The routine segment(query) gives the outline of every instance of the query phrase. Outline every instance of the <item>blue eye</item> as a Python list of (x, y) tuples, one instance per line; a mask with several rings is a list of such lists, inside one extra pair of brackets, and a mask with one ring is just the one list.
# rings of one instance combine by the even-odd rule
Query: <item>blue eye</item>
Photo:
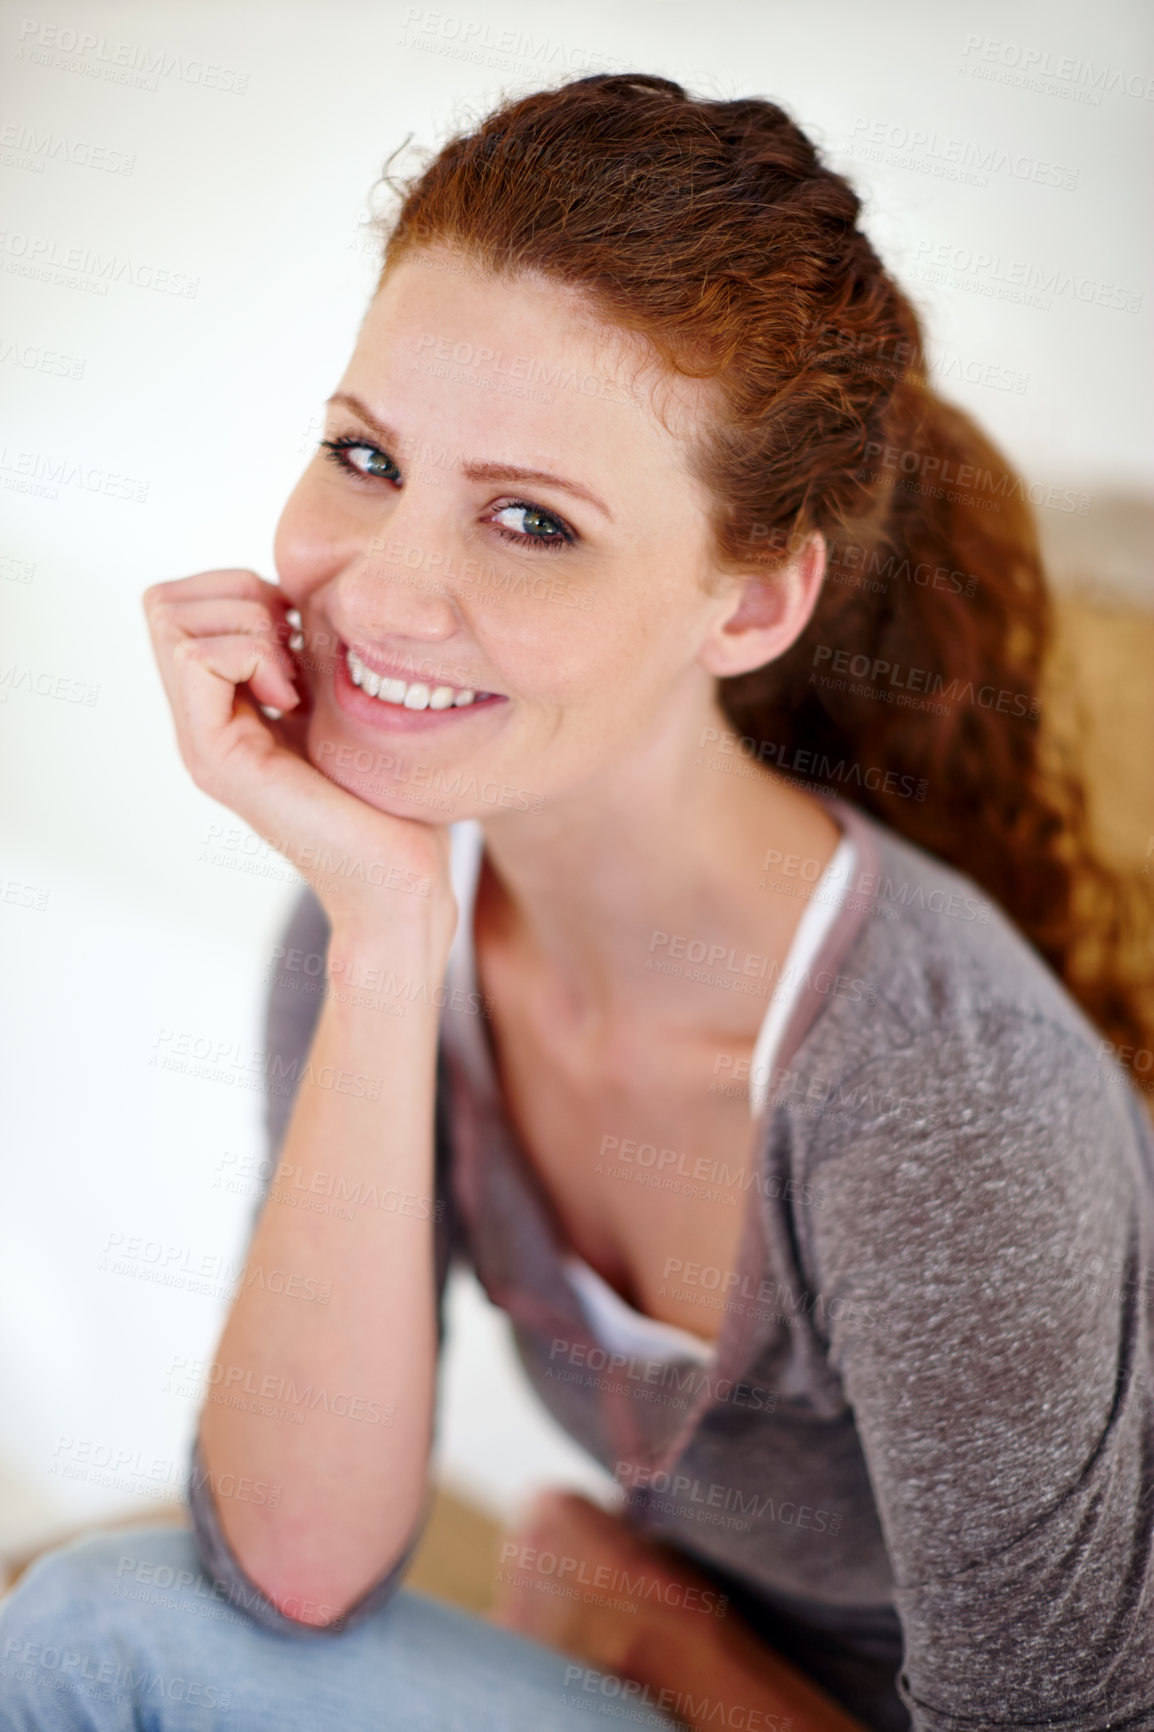
[[(492, 521), (505, 539), (524, 545), (558, 547), (571, 543), (574, 537), (565, 524), (553, 514), (526, 502), (518, 501), (500, 507)], [(511, 515), (520, 517), (522, 521), (520, 530), (499, 521)]]
[[(344, 436), (338, 439), (321, 441), (321, 447), (329, 459), (348, 472), (364, 478), (379, 479), (400, 482), (400, 471), (394, 460), (385, 453), (366, 441), (349, 436)], [(353, 460), (352, 452), (366, 453), (366, 459), (363, 464)]]

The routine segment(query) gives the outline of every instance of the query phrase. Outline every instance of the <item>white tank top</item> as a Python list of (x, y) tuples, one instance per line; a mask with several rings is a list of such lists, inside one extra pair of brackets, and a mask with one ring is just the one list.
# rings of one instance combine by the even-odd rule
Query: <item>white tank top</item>
[[(758, 1033), (751, 1058), (749, 1096), (751, 1119), (756, 1119), (766, 1100), (776, 1050), (811, 964), (819, 952), (852, 882), (855, 848), (849, 837), (843, 835), (802, 915)], [(607, 1350), (643, 1357), (652, 1363), (688, 1358), (703, 1364), (713, 1356), (713, 1343), (680, 1327), (649, 1317), (633, 1308), (581, 1257), (567, 1253), (561, 1264), (601, 1345)], [(470, 820), (453, 826), (454, 886), (461, 914), (456, 936), (469, 979), (476, 979), (472, 951), (473, 905), (484, 841), (478, 821)]]

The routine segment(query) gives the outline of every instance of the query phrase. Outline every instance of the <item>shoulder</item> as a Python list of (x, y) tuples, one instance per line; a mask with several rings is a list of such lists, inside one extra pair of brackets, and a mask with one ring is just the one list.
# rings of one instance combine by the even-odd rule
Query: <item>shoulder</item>
[(1083, 1084), (1092, 1078), (1109, 1093), (1122, 1074), (1111, 1058), (1109, 1046), (1035, 948), (980, 886), (877, 822), (858, 818), (857, 827), (865, 840), (849, 895), (860, 916), (856, 937), (841, 966), (865, 983), (862, 997), (837, 1002), (815, 1026), (813, 1045), (842, 1052), (837, 1069), (871, 1063), (901, 1065), (941, 1051), (942, 1062), (930, 1064), (922, 1077), (926, 1088), (942, 1082), (971, 1089), (1004, 1091), (1007, 1101), (1068, 1080), (1072, 1067)]
[(801, 1230), (826, 1272), (868, 1246), (881, 1267), (909, 1259), (925, 1274), (927, 1253), (968, 1258), (974, 1270), (1023, 1253), (1025, 1265), (1045, 1246), (1079, 1245), (1121, 1262), (1127, 1228), (1137, 1211), (1154, 1224), (1154, 1134), (1104, 1042), (1050, 969), (976, 884), (872, 823), (874, 855), (867, 877), (852, 890), (870, 901), (842, 967), (867, 984), (862, 998), (832, 1000), (791, 1061), (782, 1103), (800, 1176), (828, 1201)]

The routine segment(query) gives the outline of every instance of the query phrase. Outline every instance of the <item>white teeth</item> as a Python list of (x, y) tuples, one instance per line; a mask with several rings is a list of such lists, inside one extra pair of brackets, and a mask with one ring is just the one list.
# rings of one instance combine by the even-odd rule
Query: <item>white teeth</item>
[(351, 681), (378, 700), (415, 710), (443, 710), (452, 707), (466, 707), (474, 703), (479, 695), (474, 689), (458, 689), (448, 685), (431, 686), (422, 682), (408, 683), (401, 679), (378, 674), (369, 668), (350, 649), (345, 652)]

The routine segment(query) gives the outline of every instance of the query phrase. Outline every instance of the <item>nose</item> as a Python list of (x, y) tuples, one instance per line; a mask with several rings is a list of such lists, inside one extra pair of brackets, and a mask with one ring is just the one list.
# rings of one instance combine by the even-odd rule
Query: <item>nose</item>
[(336, 581), (330, 606), (333, 622), (347, 642), (398, 642), (443, 643), (457, 632), (461, 623), (456, 602), (446, 581), (448, 555), (429, 547), (419, 547), (393, 535), (390, 523), (388, 536), (361, 550), (347, 564)]

